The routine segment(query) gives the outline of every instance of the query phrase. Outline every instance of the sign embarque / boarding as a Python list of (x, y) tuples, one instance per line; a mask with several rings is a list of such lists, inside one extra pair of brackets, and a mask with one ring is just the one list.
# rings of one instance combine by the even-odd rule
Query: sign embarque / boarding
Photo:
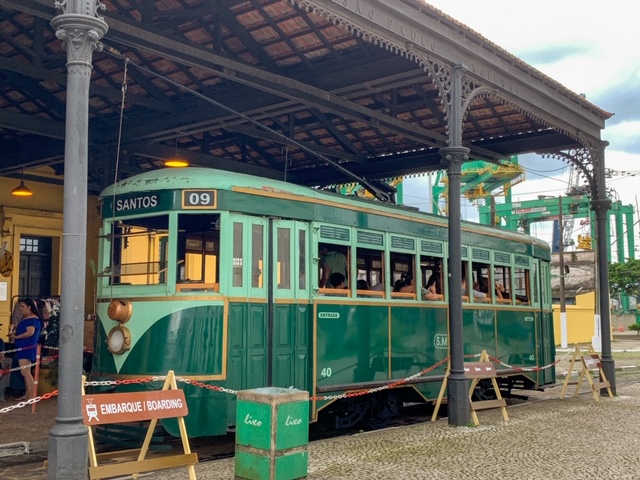
[(144, 420), (180, 417), (188, 415), (188, 410), (183, 390), (165, 390), (141, 392), (108, 394), (83, 395), (83, 416), (84, 424), (88, 426), (106, 423), (120, 423)]

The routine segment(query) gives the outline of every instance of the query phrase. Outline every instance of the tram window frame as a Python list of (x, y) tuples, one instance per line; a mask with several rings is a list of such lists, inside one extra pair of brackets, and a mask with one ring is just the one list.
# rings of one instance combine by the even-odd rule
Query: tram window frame
[[(386, 294), (385, 281), (385, 274), (384, 249), (375, 249), (356, 246), (356, 281), (365, 280), (368, 288), (364, 289), (358, 288), (358, 284), (356, 283), (356, 292), (358, 297), (362, 297), (385, 298)], [(382, 285), (382, 290), (374, 289), (372, 287)], [(379, 267), (374, 267), (373, 262), (379, 261)], [(372, 275), (377, 272), (377, 275)]]
[[(426, 301), (444, 301), (445, 297), (444, 290), (444, 274), (443, 267), (444, 263), (442, 258), (432, 256), (422, 255), (420, 257), (421, 284), (422, 286), (420, 299)], [(436, 299), (428, 299), (424, 297), (428, 294), (429, 281), (433, 275), (436, 275), (435, 283), (436, 285)]]
[(232, 222), (232, 254), (231, 258), (232, 264), (232, 279), (231, 288), (242, 288), (244, 284), (244, 222), (233, 219)]
[[(121, 219), (110, 223), (109, 233), (103, 237), (107, 245), (104, 261), (103, 275), (108, 278), (108, 284), (112, 286), (127, 285), (133, 285), (140, 287), (166, 285), (167, 279), (167, 263), (169, 244), (169, 214), (158, 215)], [(136, 260), (139, 256), (143, 261), (122, 261), (125, 260)], [(141, 267), (143, 271), (133, 271), (137, 267)], [(146, 278), (144, 282), (139, 282), (139, 278)], [(154, 254), (158, 257), (154, 259), (149, 256)], [(127, 271), (128, 266), (132, 266), (132, 271)], [(143, 240), (147, 237), (146, 245)], [(156, 268), (149, 267), (156, 264)], [(125, 250), (129, 250), (124, 256)]]
[(180, 212), (177, 217), (176, 256), (176, 291), (219, 291), (220, 283), (221, 239), (220, 225), (221, 219), (220, 213), (186, 213)]
[(265, 244), (266, 226), (262, 223), (251, 223), (251, 283), (250, 287), (255, 290), (263, 290), (265, 286), (264, 283), (266, 269), (265, 268)]
[(309, 282), (307, 265), (308, 251), (308, 247), (309, 243), (307, 230), (301, 227), (296, 227), (295, 232), (297, 233), (298, 251), (298, 267), (297, 271), (299, 272), (298, 278), (297, 289), (300, 292), (308, 290), (308, 280)]
[(292, 239), (294, 235), (294, 231), (290, 223), (285, 225), (274, 225), (277, 240), (276, 244), (275, 275), (275, 280), (277, 290), (292, 290), (294, 287), (292, 270), (293, 258)]
[[(472, 291), (476, 291), (487, 294), (485, 298), (476, 298), (475, 294), (471, 295), (471, 301), (475, 303), (493, 303), (493, 299), (495, 295), (495, 292), (491, 293), (491, 273), (492, 269), (490, 264), (481, 262), (472, 262), (471, 272), (472, 276)], [(482, 277), (487, 279), (487, 292), (483, 291), (481, 281)], [(476, 284), (478, 287), (476, 290)]]
[[(392, 286), (391, 299), (416, 300), (418, 296), (416, 294), (420, 287), (420, 282), (416, 275), (416, 257), (415, 253), (411, 253), (394, 251), (390, 251), (389, 262), (390, 262)], [(399, 284), (407, 274), (413, 276), (413, 292), (404, 292), (399, 289), (403, 287)]]
[(529, 268), (517, 267), (514, 270), (514, 283), (513, 287), (514, 297), (516, 305), (529, 305), (531, 301), (530, 286), (530, 272)]
[(501, 298), (496, 292), (496, 298), (495, 303), (500, 304), (509, 305), (513, 304), (514, 294), (512, 296), (513, 290), (511, 282), (512, 277), (511, 272), (511, 266), (503, 265), (494, 265), (493, 271), (494, 273), (494, 290), (497, 290), (497, 283), (501, 284), (509, 297), (507, 298)]
[[(354, 276), (352, 273), (351, 245), (344, 243), (340, 243), (321, 238), (315, 246), (317, 254), (317, 263), (316, 276), (318, 283), (318, 293), (323, 294), (346, 296), (350, 295), (351, 280)], [(347, 270), (346, 274), (344, 289), (338, 289), (325, 286), (321, 286), (324, 273), (322, 268), (323, 256), (320, 252), (321, 252), (322, 247), (326, 247), (328, 252), (334, 251), (343, 254), (345, 257)], [(335, 272), (330, 272), (329, 275)]]

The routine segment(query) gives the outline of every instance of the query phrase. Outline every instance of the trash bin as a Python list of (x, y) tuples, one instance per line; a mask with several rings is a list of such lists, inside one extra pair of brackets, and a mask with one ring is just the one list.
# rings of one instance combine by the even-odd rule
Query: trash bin
[(275, 387), (266, 387), (238, 392), (236, 415), (236, 433), (235, 478), (245, 480), (290, 480), (306, 478), (308, 462), (309, 400), (309, 392)]

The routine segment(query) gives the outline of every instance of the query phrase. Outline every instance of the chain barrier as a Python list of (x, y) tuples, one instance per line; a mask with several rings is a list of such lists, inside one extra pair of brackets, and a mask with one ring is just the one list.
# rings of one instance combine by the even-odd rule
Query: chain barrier
[[(22, 347), (18, 348), (9, 350), (0, 351), (0, 354), (17, 353), (15, 352), (25, 351), (37, 348), (37, 345), (32, 345), (34, 346)], [(46, 347), (44, 348), (49, 348), (47, 347)]]
[(350, 398), (378, 392), (399, 386), (407, 383), (418, 378), (423, 375), (430, 372), (449, 361), (449, 357), (445, 357), (445, 358), (431, 366), (419, 372), (404, 379), (371, 389), (346, 393), (338, 395), (318, 396), (311, 397), (308, 399), (317, 401), (322, 400), (333, 400)]
[[(31, 363), (26, 365), (25, 365), (8, 369), (0, 370), (0, 376), (6, 374), (22, 370), (22, 369), (31, 368), (37, 365), (36, 363)], [(56, 356), (49, 356), (45, 357), (48, 359), (40, 361), (40, 365), (47, 365), (52, 362), (60, 356), (58, 355), (54, 355)]]
[(46, 400), (58, 396), (58, 389), (53, 392), (47, 393), (40, 396), (35, 397), (29, 400), (21, 401), (15, 405), (13, 405), (0, 409), (0, 414), (8, 413), (16, 409), (25, 407), (31, 405), (35, 404), (43, 400)]
[(489, 359), (493, 362), (501, 365), (513, 370), (520, 372), (520, 371), (525, 372), (537, 372), (545, 370), (554, 366), (558, 364), (573, 352), (567, 352), (564, 356), (549, 364), (544, 366), (538, 367), (519, 367), (510, 365), (506, 363), (495, 357), (489, 356)]
[[(431, 366), (403, 379), (378, 387), (335, 395), (313, 396), (308, 399), (314, 401), (337, 400), (358, 397), (394, 388), (408, 383), (434, 370), (448, 362), (451, 357), (446, 357)], [(166, 380), (166, 375), (117, 380), (85, 381), (84, 386), (110, 386), (127, 385), (160, 382)], [(174, 377), (178, 382), (197, 387), (237, 396), (238, 391), (215, 385), (207, 384), (203, 382), (182, 377)], [(545, 366), (531, 368), (512, 366), (495, 357), (489, 356), (491, 361), (518, 372), (538, 372), (555, 366), (567, 357), (571, 351), (559, 359)], [(0, 409), (0, 414), (5, 413), (57, 396), (59, 391), (49, 393)], [(36, 364), (30, 364), (24, 366), (2, 371), (3, 374), (31, 367)], [(56, 359), (59, 355), (55, 355), (40, 363), (46, 364)], [(463, 358), (477, 358), (482, 354), (466, 354)]]
[(229, 394), (233, 395), (237, 395), (238, 391), (237, 390), (229, 389), (215, 385), (206, 384), (202, 382), (194, 380), (187, 379), (182, 377), (176, 377), (176, 381), (183, 383), (190, 384), (198, 387)]

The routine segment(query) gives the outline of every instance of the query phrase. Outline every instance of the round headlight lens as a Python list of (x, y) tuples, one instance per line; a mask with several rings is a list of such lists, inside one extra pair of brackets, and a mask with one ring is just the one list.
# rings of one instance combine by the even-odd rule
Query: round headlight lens
[(122, 354), (130, 348), (131, 338), (129, 330), (125, 327), (120, 324), (112, 329), (109, 333), (107, 342), (109, 351), (116, 355)]

